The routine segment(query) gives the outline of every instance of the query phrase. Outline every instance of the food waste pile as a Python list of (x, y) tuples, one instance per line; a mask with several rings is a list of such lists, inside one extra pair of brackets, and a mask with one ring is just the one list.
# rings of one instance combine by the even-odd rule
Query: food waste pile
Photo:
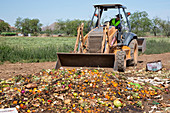
[(169, 76), (169, 70), (164, 69), (160, 71), (156, 72), (147, 72), (143, 69), (144, 70), (132, 71), (128, 71), (124, 73), (114, 72), (107, 72), (101, 68), (95, 69), (63, 69), (61, 68), (57, 70), (43, 70), (39, 73), (34, 74), (25, 76), (19, 75), (13, 77), (7, 80), (0, 80), (0, 109), (9, 108), (16, 108), (18, 112), (24, 113), (25, 112), (31, 113), (35, 112), (39, 113), (40, 112), (61, 112), (65, 113), (84, 112), (90, 113), (91, 112), (127, 112), (131, 113), (142, 112), (152, 112), (156, 111), (165, 112), (169, 112), (170, 108), (170, 91), (169, 85), (170, 81)]

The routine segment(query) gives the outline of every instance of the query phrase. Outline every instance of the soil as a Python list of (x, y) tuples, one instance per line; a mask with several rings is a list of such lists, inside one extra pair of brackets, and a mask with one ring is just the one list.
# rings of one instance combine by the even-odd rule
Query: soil
[[(6, 79), (16, 75), (27, 75), (37, 73), (41, 71), (43, 69), (54, 69), (56, 64), (56, 62), (50, 62), (34, 63), (17, 63), (13, 64), (7, 62), (2, 65), (0, 65), (0, 79)], [(164, 67), (170, 70), (170, 53), (166, 53), (162, 54), (155, 54), (147, 55), (143, 54), (145, 55), (140, 55), (138, 58), (138, 64), (136, 68), (137, 69), (142, 69), (146, 67), (147, 62), (158, 61), (156, 60), (161, 60), (161, 61), (163, 65), (163, 67)], [(130, 69), (128, 66), (127, 70)]]

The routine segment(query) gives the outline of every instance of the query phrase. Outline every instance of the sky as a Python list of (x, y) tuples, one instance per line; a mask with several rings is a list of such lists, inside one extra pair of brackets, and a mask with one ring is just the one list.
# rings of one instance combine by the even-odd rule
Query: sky
[(72, 20), (76, 19), (85, 20), (89, 20), (93, 14), (94, 13), (94, 9), (93, 5), (98, 4), (110, 4), (119, 3), (127, 7), (127, 11), (128, 11), (132, 13), (136, 11), (145, 11), (149, 14), (149, 18), (160, 17), (161, 19), (168, 20), (169, 17), (170, 19), (170, 0), (0, 0), (0, 19), (1, 19), (8, 23), (12, 26), (14, 26), (15, 22), (18, 17), (21, 17), (22, 19), (26, 18), (33, 19), (39, 19), (41, 24), (42, 22), (43, 26), (46, 26), (52, 24), (52, 23), (57, 21), (57, 19), (61, 19), (65, 20), (68, 19)]

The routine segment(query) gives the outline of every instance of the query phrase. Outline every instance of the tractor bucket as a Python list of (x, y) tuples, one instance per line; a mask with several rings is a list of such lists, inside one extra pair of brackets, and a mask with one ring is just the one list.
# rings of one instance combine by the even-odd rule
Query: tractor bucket
[(95, 67), (110, 68), (114, 68), (115, 58), (115, 54), (111, 54), (95, 53), (57, 53), (57, 59), (58, 57), (57, 63), (55, 69), (57, 69), (61, 67)]

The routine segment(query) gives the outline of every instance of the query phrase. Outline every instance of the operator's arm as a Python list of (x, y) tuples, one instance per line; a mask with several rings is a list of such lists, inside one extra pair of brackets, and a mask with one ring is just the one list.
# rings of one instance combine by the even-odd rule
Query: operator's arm
[(112, 22), (113, 17), (109, 22), (110, 27)]

